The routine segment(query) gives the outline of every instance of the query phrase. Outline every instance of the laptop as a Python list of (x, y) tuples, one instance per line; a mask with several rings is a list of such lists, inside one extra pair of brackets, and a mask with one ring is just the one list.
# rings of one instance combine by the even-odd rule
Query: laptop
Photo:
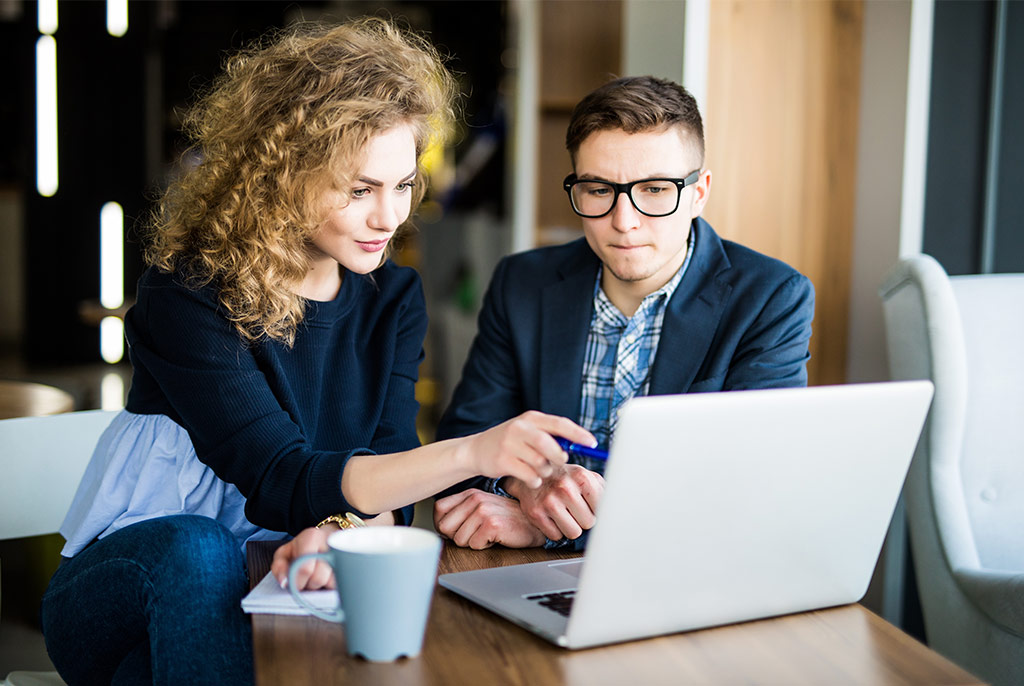
[(563, 647), (574, 649), (745, 621), (855, 602), (864, 597), (931, 401), (933, 387), (930, 381), (899, 382), (632, 398), (622, 409), (607, 467), (605, 489), (584, 557), (440, 575), (440, 585)]

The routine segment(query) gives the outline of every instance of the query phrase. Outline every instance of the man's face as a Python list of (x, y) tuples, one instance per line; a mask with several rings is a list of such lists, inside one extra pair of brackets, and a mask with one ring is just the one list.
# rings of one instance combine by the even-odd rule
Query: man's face
[[(661, 217), (650, 217), (640, 213), (625, 194), (619, 194), (611, 211), (603, 217), (582, 219), (584, 232), (589, 245), (604, 264), (602, 287), (614, 303), (616, 292), (640, 298), (656, 290), (669, 281), (684, 261), (691, 220), (700, 214), (706, 202), (710, 183), (710, 172), (703, 171), (698, 182), (682, 189), (678, 207), (673, 214)], [(624, 183), (651, 178), (683, 178), (701, 167), (700, 156), (696, 145), (690, 141), (690, 135), (677, 126), (632, 134), (616, 129), (599, 131), (587, 137), (580, 145), (576, 155), (576, 174), (578, 178)]]

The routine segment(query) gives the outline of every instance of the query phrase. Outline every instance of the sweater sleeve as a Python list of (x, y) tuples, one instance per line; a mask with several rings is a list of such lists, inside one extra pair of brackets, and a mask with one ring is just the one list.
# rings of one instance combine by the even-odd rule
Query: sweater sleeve
[(265, 528), (294, 534), (331, 513), (354, 510), (341, 493), (341, 476), (347, 462), (354, 454), (373, 452), (364, 448), (335, 452), (314, 450), (290, 415), (282, 407), (257, 364), (251, 347), (243, 342), (232, 323), (220, 313), (211, 289), (192, 290), (171, 282), (139, 288), (139, 304), (129, 315), (128, 329), (133, 364), (146, 370), (162, 393), (180, 424), (188, 431), (199, 459), (209, 466), (219, 478), (236, 486), (246, 499), (246, 516), (252, 523)]

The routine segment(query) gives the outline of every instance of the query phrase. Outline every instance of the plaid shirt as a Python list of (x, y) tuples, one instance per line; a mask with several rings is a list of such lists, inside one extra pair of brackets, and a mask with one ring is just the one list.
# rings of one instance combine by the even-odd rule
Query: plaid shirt
[[(692, 231), (683, 264), (674, 276), (661, 288), (645, 297), (632, 317), (627, 319), (610, 301), (600, 287), (602, 267), (598, 268), (594, 288), (594, 305), (584, 360), (579, 424), (593, 433), (600, 447), (607, 448), (614, 430), (619, 410), (624, 402), (636, 395), (647, 395), (650, 373), (658, 347), (667, 303), (673, 295), (690, 263), (694, 248)], [(605, 462), (571, 454), (568, 461), (603, 474)], [(586, 533), (579, 539), (547, 540), (543, 547), (550, 549), (576, 548), (587, 538)], [(513, 499), (500, 484), (500, 479), (492, 478), (485, 481), (484, 490)]]
[[(594, 307), (584, 360), (579, 424), (593, 433), (602, 448), (607, 448), (614, 432), (622, 405), (636, 395), (646, 395), (650, 385), (650, 375), (660, 339), (666, 306), (679, 284), (689, 264), (693, 248), (691, 239), (683, 264), (671, 280), (661, 288), (645, 297), (632, 317), (628, 318), (613, 305), (600, 286), (601, 274), (599, 269), (594, 288)], [(593, 471), (603, 473), (605, 464), (601, 461), (572, 456), (574, 461)]]
[[(690, 262), (694, 245), (692, 232), (684, 262), (673, 278), (661, 288), (645, 297), (632, 317), (627, 318), (611, 302), (600, 287), (601, 268), (595, 281), (593, 312), (584, 360), (579, 424), (597, 437), (600, 447), (607, 449), (617, 423), (618, 413), (625, 401), (637, 395), (647, 395), (650, 383), (650, 375), (660, 339), (666, 306), (679, 284)], [(544, 547), (548, 549), (583, 549), (588, 531), (578, 539), (546, 540)], [(603, 461), (570, 454), (569, 461), (602, 474), (606, 465)]]

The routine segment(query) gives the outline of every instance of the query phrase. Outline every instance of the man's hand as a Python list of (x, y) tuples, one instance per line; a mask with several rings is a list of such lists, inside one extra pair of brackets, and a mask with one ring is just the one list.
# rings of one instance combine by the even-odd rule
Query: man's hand
[(512, 548), (522, 548), (540, 546), (545, 543), (545, 535), (529, 522), (516, 501), (476, 489), (468, 490), (437, 500), (434, 507), (434, 521), (436, 530), (459, 546), (481, 550), (497, 544)]
[(509, 477), (503, 482), (505, 490), (519, 500), (521, 509), (531, 525), (541, 530), (548, 539), (557, 540), (564, 538), (575, 539), (594, 526), (597, 506), (604, 489), (604, 480), (602, 476), (579, 465), (567, 464), (550, 477), (544, 479), (539, 488), (531, 488), (520, 480)]

